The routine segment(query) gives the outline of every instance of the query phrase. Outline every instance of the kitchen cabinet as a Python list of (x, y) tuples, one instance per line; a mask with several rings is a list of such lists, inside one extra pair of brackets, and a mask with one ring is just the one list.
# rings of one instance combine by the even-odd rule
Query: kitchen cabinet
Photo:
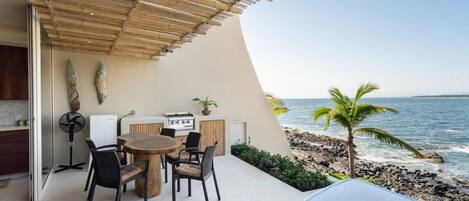
[[(207, 146), (211, 146), (212, 145), (216, 142), (218, 142), (217, 148), (214, 155), (218, 156), (225, 155), (225, 120), (204, 120), (199, 122), (199, 127), (201, 135), (201, 140), (200, 138), (199, 146), (201, 151), (204, 151)], [(181, 135), (175, 137), (178, 142), (182, 143), (186, 141), (187, 135)]]
[(0, 45), (0, 100), (28, 100), (28, 63), (27, 48), (19, 47), (6, 46)]
[(157, 135), (159, 135), (161, 130), (164, 126), (164, 124), (162, 123), (148, 123), (144, 124), (133, 124), (129, 125), (130, 134), (131, 133), (147, 133)]
[(10, 174), (14, 173), (27, 172), (29, 171), (29, 130), (13, 130), (11, 131), (0, 131), (0, 161), (2, 161), (0, 164), (0, 175)]
[[(218, 142), (217, 148), (215, 154), (216, 156), (225, 155), (227, 149), (229, 150), (229, 140), (227, 143), (226, 137), (229, 136), (229, 126), (227, 127), (226, 123), (230, 122), (227, 117), (219, 116), (195, 116), (195, 128), (191, 130), (176, 131), (176, 140), (182, 143), (186, 141), (187, 134), (192, 131), (201, 133), (201, 137), (199, 145), (201, 151), (204, 151), (207, 146), (211, 146), (216, 142)], [(160, 130), (166, 126), (168, 126), (168, 119), (160, 116), (145, 116), (141, 117), (128, 117), (121, 120), (121, 134), (134, 133), (140, 133), (159, 134)]]
[(225, 120), (203, 120), (205, 121), (200, 121), (200, 129), (201, 137), (200, 144), (201, 150), (205, 150), (206, 147), (212, 145), (216, 142), (218, 142), (216, 152), (215, 150), (215, 155), (219, 156), (220, 155), (225, 155)]

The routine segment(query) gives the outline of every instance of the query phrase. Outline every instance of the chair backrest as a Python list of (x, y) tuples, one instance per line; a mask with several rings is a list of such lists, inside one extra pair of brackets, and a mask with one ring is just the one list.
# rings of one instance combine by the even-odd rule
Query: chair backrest
[(206, 147), (206, 149), (205, 149), (202, 161), (202, 176), (205, 176), (209, 174), (212, 170), (213, 164), (213, 160), (215, 152), (217, 146), (217, 142), (215, 142), (215, 144), (211, 146)]
[(90, 138), (86, 138), (85, 141), (87, 143), (88, 147), (91, 152), (94, 151), (98, 150), (97, 149), (96, 145), (95, 144)]
[(120, 182), (121, 176), (121, 167), (116, 151), (91, 151), (94, 159), (95, 171), (96, 180), (97, 179), (97, 184), (109, 187), (118, 186)]
[(166, 136), (174, 138), (175, 136), (175, 134), (176, 130), (171, 128), (162, 128), (161, 133), (160, 131), (160, 135)]
[(197, 132), (189, 132), (188, 136), (187, 136), (185, 144), (186, 146), (186, 148), (190, 148), (199, 147), (199, 145), (201, 134)]

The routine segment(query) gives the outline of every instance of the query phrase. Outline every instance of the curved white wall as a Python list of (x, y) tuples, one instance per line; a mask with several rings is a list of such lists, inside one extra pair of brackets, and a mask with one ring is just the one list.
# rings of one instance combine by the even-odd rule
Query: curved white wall
[[(222, 26), (212, 28), (207, 35), (199, 37), (157, 61), (61, 51), (54, 51), (55, 107), (55, 122), (63, 113), (68, 112), (66, 90), (65, 61), (70, 58), (78, 71), (81, 84), (81, 108), (80, 112), (87, 116), (91, 114), (104, 113), (116, 113), (120, 116), (127, 113), (132, 109), (137, 110), (137, 115), (160, 115), (165, 112), (184, 111), (199, 113), (200, 108), (190, 100), (194, 97), (201, 97), (210, 96), (219, 103), (219, 108), (214, 109), (214, 114), (230, 116), (232, 120), (237, 120), (247, 122), (247, 133), (253, 145), (271, 152), (289, 156), (290, 152), (286, 139), (278, 122), (266, 103), (264, 95), (246, 49), (238, 17), (232, 17), (224, 22)], [(109, 96), (103, 105), (98, 105), (94, 83), (97, 64), (101, 61), (105, 63), (108, 75), (107, 83)], [(56, 164), (65, 162), (68, 158), (67, 151), (66, 136), (56, 125), (55, 132), (55, 146)], [(77, 135), (77, 160), (85, 160), (88, 156), (86, 146), (83, 141), (87, 133)]]

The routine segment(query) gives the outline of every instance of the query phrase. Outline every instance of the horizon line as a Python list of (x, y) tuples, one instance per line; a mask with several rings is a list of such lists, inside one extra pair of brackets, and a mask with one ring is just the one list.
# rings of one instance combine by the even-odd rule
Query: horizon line
[[(363, 99), (383, 98), (469, 98), (469, 94), (443, 94), (441, 95), (422, 95), (402, 96), (377, 96), (363, 97)], [(280, 99), (327, 99), (331, 97), (288, 97), (282, 98), (284, 97), (277, 97)]]

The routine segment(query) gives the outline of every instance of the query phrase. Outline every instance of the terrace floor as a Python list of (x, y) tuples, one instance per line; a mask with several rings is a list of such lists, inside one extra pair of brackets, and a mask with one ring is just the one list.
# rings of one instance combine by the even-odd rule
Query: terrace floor
[[(305, 192), (301, 192), (235, 157), (230, 155), (215, 157), (215, 165), (221, 196), (223, 201), (281, 201), (290, 200), (301, 201), (313, 193), (313, 191)], [(42, 200), (49, 201), (81, 201), (86, 200), (87, 192), (83, 192), (87, 171), (69, 171), (55, 174), (51, 177), (45, 194)], [(182, 201), (200, 201), (204, 200), (201, 182), (192, 181), (192, 197), (187, 197), (187, 183), (181, 179), (181, 192), (177, 193), (177, 200)], [(115, 190), (97, 187), (95, 193), (94, 200), (99, 201), (115, 200)], [(148, 200), (155, 201), (171, 201), (171, 184), (170, 181), (162, 186), (162, 195)], [(131, 192), (134, 187), (133, 182), (128, 185), (128, 189), (127, 193), (123, 193), (122, 201), (131, 201), (144, 200)], [(217, 200), (216, 193), (212, 178), (210, 178), (207, 184), (209, 200)]]

